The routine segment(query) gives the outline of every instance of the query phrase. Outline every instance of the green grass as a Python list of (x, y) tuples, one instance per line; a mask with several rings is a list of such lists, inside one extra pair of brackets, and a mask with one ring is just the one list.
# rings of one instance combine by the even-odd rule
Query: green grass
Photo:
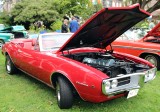
[(123, 97), (121, 98), (102, 103), (100, 103), (96, 104), (83, 101), (80, 99), (76, 99), (72, 108), (67, 110), (60, 110), (57, 105), (55, 94), (55, 91), (47, 86), (32, 78), (21, 72), (17, 74), (13, 75), (8, 75), (5, 70), (4, 61), (5, 61), (4, 57), (3, 57), (0, 52), (0, 112), (62, 112), (60, 111), (69, 112), (100, 112), (159, 112), (160, 108), (160, 72), (157, 72), (157, 77), (152, 82), (145, 84), (145, 86), (144, 87), (140, 89), (138, 96), (132, 98), (127, 100), (127, 99)]

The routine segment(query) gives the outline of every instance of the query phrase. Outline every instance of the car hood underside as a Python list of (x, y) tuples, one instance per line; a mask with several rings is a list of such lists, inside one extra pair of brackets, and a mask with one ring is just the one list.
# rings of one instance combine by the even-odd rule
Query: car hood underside
[(150, 14), (144, 11), (139, 8), (139, 4), (138, 4), (125, 8), (122, 7), (118, 8), (105, 8), (98, 12), (94, 15), (81, 27), (79, 29), (61, 48), (59, 51), (62, 51), (74, 48), (85, 47), (89, 47), (104, 48), (108, 45), (112, 43), (113, 41), (127, 30), (133, 26), (137, 23), (150, 15)]

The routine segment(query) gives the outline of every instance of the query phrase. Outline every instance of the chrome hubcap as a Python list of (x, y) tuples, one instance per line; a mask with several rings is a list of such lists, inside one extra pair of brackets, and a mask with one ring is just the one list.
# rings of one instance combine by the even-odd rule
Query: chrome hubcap
[(58, 101), (59, 102), (61, 98), (60, 97), (60, 88), (58, 83), (55, 85), (57, 85), (56, 88), (57, 97)]
[(145, 59), (150, 62), (154, 65), (157, 66), (157, 61), (155, 57), (153, 56), (147, 56)]
[(10, 73), (11, 69), (10, 62), (8, 59), (7, 64), (7, 71), (9, 71)]

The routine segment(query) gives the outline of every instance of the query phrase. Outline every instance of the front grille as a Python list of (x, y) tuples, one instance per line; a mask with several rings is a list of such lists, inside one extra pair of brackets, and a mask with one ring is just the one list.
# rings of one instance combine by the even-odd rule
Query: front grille
[(130, 83), (130, 77), (126, 77), (124, 78), (118, 79), (118, 86), (120, 86), (125, 85)]

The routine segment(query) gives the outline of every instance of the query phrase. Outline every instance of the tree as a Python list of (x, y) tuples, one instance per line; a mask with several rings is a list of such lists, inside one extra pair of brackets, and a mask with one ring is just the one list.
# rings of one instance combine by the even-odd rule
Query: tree
[(155, 4), (152, 5), (154, 6), (151, 6), (149, 5), (151, 1), (154, 1), (152, 0), (126, 0), (126, 4), (130, 4), (128, 3), (132, 2), (132, 4), (139, 3), (141, 8), (144, 9), (146, 9), (146, 11), (151, 13), (158, 9), (160, 9), (160, 0), (155, 0)]
[(22, 24), (26, 26), (28, 28), (31, 23), (34, 23), (38, 21), (43, 21), (45, 26), (48, 28), (49, 28), (51, 24), (55, 21), (56, 21), (57, 18), (59, 18), (59, 14), (54, 8), (51, 4), (53, 2), (50, 0), (38, 0), (38, 3), (37, 0), (33, 0), (27, 1), (29, 0), (24, 0), (21, 2), (17, 3), (13, 9), (12, 9), (11, 13), (11, 17), (13, 21), (13, 24)]
[[(64, 15), (66, 14), (71, 16), (72, 15), (77, 15), (82, 17), (86, 19), (87, 18), (95, 12), (96, 10), (94, 6), (91, 2), (90, 0), (54, 0), (53, 6), (55, 6), (56, 10), (60, 13), (58, 14)], [(97, 10), (98, 10), (103, 7), (97, 5)]]
[[(86, 19), (87, 18), (91, 15), (93, 14), (95, 8), (94, 7), (89, 0), (21, 0), (21, 2), (19, 2), (16, 4), (12, 10), (10, 15), (11, 15), (12, 24), (22, 24), (29, 28), (30, 24), (34, 23), (37, 21), (43, 21), (44, 25), (48, 28), (50, 28), (51, 24), (56, 21), (58, 20), (62, 20), (63, 16), (67, 14), (68, 15), (77, 15), (82, 17)], [(99, 7), (98, 7), (96, 8), (101, 8)]]
[(7, 26), (11, 24), (11, 19), (8, 13), (6, 12), (1, 12), (0, 15), (0, 23), (2, 23), (6, 25)]

